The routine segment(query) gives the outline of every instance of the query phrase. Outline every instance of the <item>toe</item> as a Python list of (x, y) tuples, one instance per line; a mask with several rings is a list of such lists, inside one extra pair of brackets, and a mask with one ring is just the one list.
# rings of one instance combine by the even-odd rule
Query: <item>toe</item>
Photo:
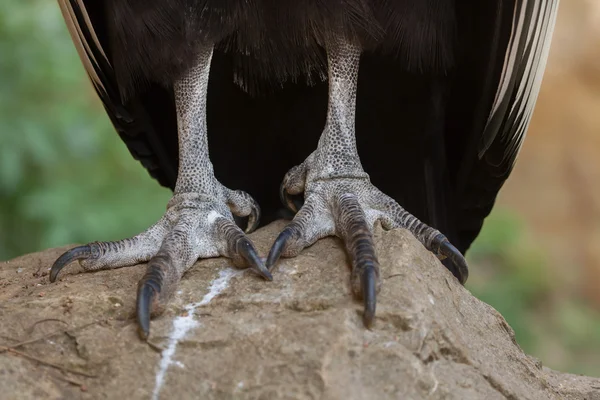
[(373, 237), (365, 215), (355, 195), (345, 194), (338, 197), (336, 204), (336, 217), (338, 230), (350, 256), (352, 267), (352, 284), (353, 290), (357, 296), (362, 297), (364, 305), (363, 324), (369, 329), (373, 324), (376, 310), (376, 296), (380, 286), (379, 265), (376, 255)]
[(82, 246), (77, 247), (66, 252), (57, 259), (51, 268), (50, 281), (54, 282), (63, 268), (72, 262), (78, 260), (82, 268), (86, 271), (93, 271), (105, 269), (110, 269), (135, 265), (149, 260), (158, 251), (161, 242), (167, 231), (164, 218), (144, 232), (133, 237), (117, 241), (103, 242), (95, 242)]
[(248, 217), (247, 226), (245, 230), (246, 233), (250, 233), (257, 229), (260, 221), (261, 211), (259, 206), (252, 196), (251, 196), (246, 192), (239, 190), (234, 190), (226, 189), (226, 201), (233, 215), (240, 217)]
[(306, 162), (292, 168), (292, 169), (287, 172), (280, 186), (280, 201), (293, 213), (297, 213), (302, 204), (301, 200), (297, 198), (304, 192), (307, 172)]
[(306, 162), (301, 164), (294, 167), (287, 172), (283, 180), (282, 185), (290, 195), (297, 195), (301, 194), (305, 191), (305, 187), (307, 172)]
[(279, 234), (271, 248), (267, 258), (266, 266), (270, 270), (273, 268), (281, 256), (292, 257), (296, 256), (305, 248), (313, 244), (318, 240), (325, 237), (334, 235), (335, 231), (335, 226), (332, 219), (322, 211), (319, 207), (315, 206), (316, 202), (313, 198), (309, 198), (296, 215), (290, 224)]
[[(468, 266), (464, 257), (458, 249), (453, 245), (449, 241), (440, 231), (427, 225), (408, 212), (394, 201), (386, 201), (385, 206), (386, 212), (381, 219), (383, 225), (385, 229), (389, 229), (401, 227), (410, 231), (428, 250), (433, 252), (442, 260), (448, 258), (452, 264), (450, 270), (463, 285), (466, 281), (468, 277)], [(447, 266), (447, 263), (443, 263)]]
[(224, 218), (219, 218), (216, 222), (216, 229), (220, 236), (218, 240), (226, 244), (222, 255), (231, 258), (236, 266), (243, 267), (249, 267), (264, 278), (270, 281), (272, 280), (272, 276), (262, 260), (259, 256), (257, 250), (250, 240), (240, 228), (230, 221)]

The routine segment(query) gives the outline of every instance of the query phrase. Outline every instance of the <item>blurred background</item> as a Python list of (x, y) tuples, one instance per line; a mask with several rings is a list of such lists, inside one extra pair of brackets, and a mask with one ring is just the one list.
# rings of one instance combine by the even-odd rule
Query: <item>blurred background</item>
[[(563, 371), (600, 376), (600, 3), (596, 0), (562, 0), (547, 72), (529, 133), (515, 170), (500, 195), (497, 205), (468, 256), (473, 271), (467, 286), (474, 294), (500, 311), (515, 330), (518, 342), (527, 352), (541, 359), (544, 365)], [(133, 235), (146, 228), (161, 216), (170, 197), (170, 191), (159, 187), (130, 155), (113, 130), (85, 74), (55, 2), (50, 0), (4, 0), (0, 5), (0, 261), (27, 253), (71, 243), (117, 239)]]

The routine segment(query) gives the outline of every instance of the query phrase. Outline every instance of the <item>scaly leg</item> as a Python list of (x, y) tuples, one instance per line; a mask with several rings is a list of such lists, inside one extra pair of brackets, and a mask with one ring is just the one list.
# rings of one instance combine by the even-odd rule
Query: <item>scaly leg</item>
[(147, 272), (138, 285), (137, 304), (137, 318), (140, 328), (140, 336), (145, 339), (149, 336), (150, 316), (160, 313), (174, 292), (183, 273), (192, 266), (197, 259), (221, 256), (231, 257), (237, 266), (250, 266), (266, 279), (271, 280), (271, 275), (258, 255), (254, 246), (241, 229), (235, 225), (232, 213), (238, 216), (249, 217), (247, 232), (254, 230), (258, 224), (260, 210), (257, 203), (247, 193), (228, 189), (216, 180), (208, 150), (206, 112), (207, 89), (212, 51), (212, 47), (202, 50), (195, 67), (174, 84), (177, 115), (179, 146), (179, 168), (175, 191), (164, 215), (157, 223), (144, 232), (131, 238), (113, 242), (97, 242), (75, 248), (62, 255), (51, 268), (50, 281), (54, 282), (62, 268), (77, 259), (85, 271), (91, 271), (129, 266), (148, 261)]
[(328, 46), (329, 74), (329, 102), (326, 126), (320, 138), (317, 149), (300, 165), (293, 168), (287, 173), (281, 187), (281, 197), (285, 204), (295, 212), (295, 207), (289, 196), (304, 193), (305, 202), (292, 221), (278, 236), (267, 258), (267, 267), (272, 268), (281, 255), (291, 257), (323, 237), (335, 235), (342, 239), (349, 254), (352, 264), (351, 282), (354, 293), (363, 298), (365, 310), (363, 317), (364, 324), (369, 328), (374, 320), (376, 305), (376, 294), (380, 286), (379, 265), (375, 252), (372, 234), (372, 229), (376, 221), (380, 221), (385, 229), (405, 228), (412, 232), (421, 243), (440, 258), (449, 257), (456, 266), (462, 284), (467, 279), (468, 271), (465, 259), (457, 249), (451, 245), (443, 234), (421, 222), (401, 207), (398, 203), (371, 184), (368, 174), (363, 169), (358, 155), (355, 137), (355, 109), (359, 62), (361, 51), (359, 47), (341, 40)]

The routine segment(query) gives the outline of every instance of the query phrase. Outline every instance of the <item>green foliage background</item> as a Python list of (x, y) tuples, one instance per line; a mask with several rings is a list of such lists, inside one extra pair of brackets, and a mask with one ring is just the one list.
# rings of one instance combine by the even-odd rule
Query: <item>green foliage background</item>
[[(5, 260), (22, 254), (71, 243), (118, 239), (136, 234), (156, 221), (164, 210), (171, 192), (160, 187), (130, 155), (114, 131), (91, 87), (67, 31), (55, 0), (5, 0), (0, 3), (0, 260)], [(514, 214), (496, 209), (469, 254), (473, 271), (468, 287), (479, 297), (499, 310), (515, 330), (518, 342), (528, 352), (538, 356), (552, 368), (600, 376), (600, 317), (597, 311), (561, 291), (562, 283), (559, 276), (551, 276), (546, 261)]]
[(39, 0), (23, 2), (9, 0), (0, 4), (0, 260), (36, 250), (68, 243), (113, 239), (134, 234), (145, 228), (163, 213), (170, 192), (158, 186), (129, 154), (114, 131), (91, 87), (68, 33), (56, 2)]

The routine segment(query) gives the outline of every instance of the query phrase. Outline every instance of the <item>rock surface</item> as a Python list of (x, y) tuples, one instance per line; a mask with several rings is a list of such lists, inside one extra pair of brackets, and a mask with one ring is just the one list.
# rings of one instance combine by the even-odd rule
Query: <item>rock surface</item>
[[(48, 267), (65, 248), (49, 250), (0, 263), (0, 383), (3, 399), (113, 398), (118, 399), (174, 398), (179, 399), (505, 399), (600, 399), (600, 380), (555, 372), (523, 353), (515, 342), (512, 330), (495, 309), (473, 297), (447, 270), (406, 231), (377, 231), (376, 238), (383, 280), (373, 331), (364, 330), (361, 320), (362, 305), (350, 294), (348, 262), (337, 239), (322, 240), (296, 258), (283, 260), (274, 273), (274, 282), (266, 282), (251, 273), (232, 269), (224, 258), (199, 261), (182, 279), (179, 291), (164, 314), (152, 322), (150, 345), (139, 341), (134, 320), (136, 285), (144, 272), (144, 265), (84, 274), (76, 264), (65, 269), (58, 283), (48, 283)], [(251, 235), (259, 250), (265, 254), (283, 224), (279, 221)]]

